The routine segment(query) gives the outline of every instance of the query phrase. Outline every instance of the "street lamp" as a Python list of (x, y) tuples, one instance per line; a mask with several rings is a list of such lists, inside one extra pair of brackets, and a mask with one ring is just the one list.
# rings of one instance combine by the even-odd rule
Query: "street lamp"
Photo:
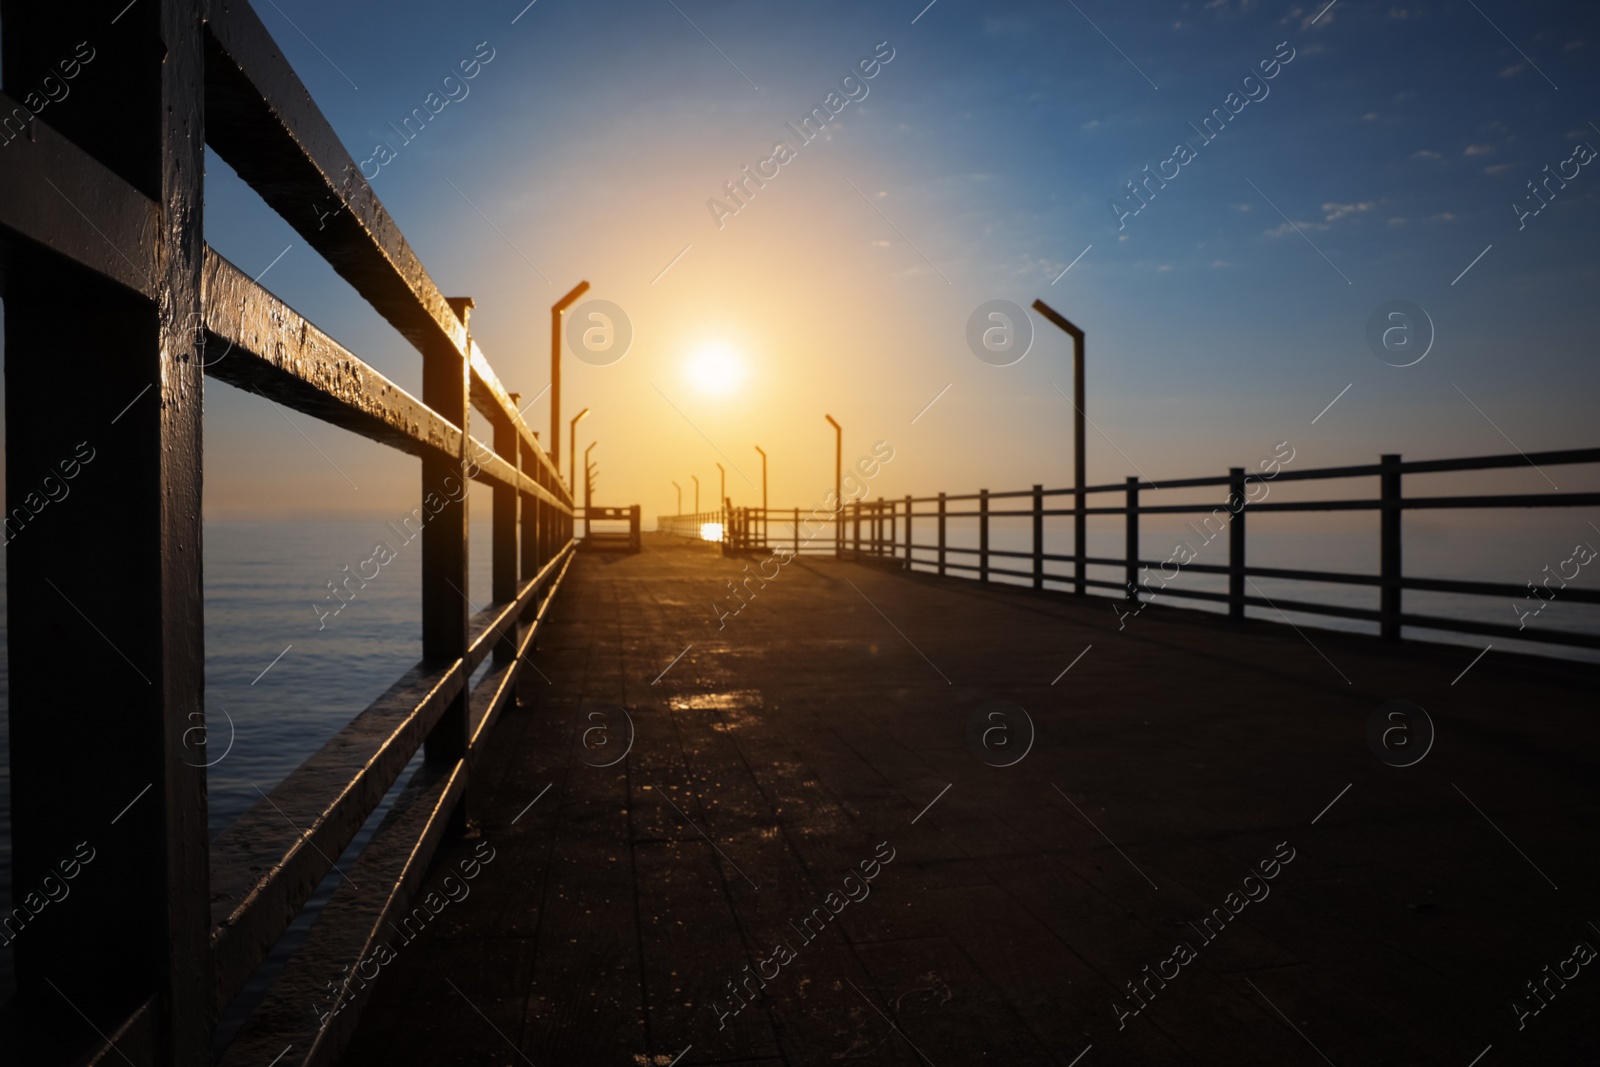
[(835, 519), (836, 541), (836, 557), (843, 558), (843, 520), (842, 516), (844, 504), (842, 497), (842, 426), (829, 415), (825, 415), (825, 419), (836, 429), (836, 483), (835, 494), (836, 506)]
[(677, 492), (677, 508), (675, 514), (682, 515), (682, 510), (681, 506), (682, 500), (682, 493), (681, 486), (674, 481), (670, 484), (673, 484)]
[(1075, 563), (1074, 592), (1082, 596), (1086, 591), (1086, 573), (1085, 552), (1086, 530), (1085, 381), (1085, 335), (1083, 331), (1037, 298), (1032, 308), (1072, 337), (1074, 352), (1074, 397), (1075, 417), (1074, 436), (1075, 458)]
[(691, 476), (694, 483), (694, 514), (700, 515), (699, 502), (699, 485), (698, 476)]
[(592, 497), (592, 469), (589, 459), (589, 455), (598, 442), (596, 441), (591, 443), (585, 451), (586, 477), (584, 499), (584, 536), (587, 541), (590, 534), (590, 520), (589, 516)]
[(561, 353), (561, 314), (590, 287), (588, 281), (582, 281), (552, 306), (551, 343), (551, 461), (559, 472), (559, 434), (561, 387), (560, 377)]
[(575, 443), (575, 433), (576, 425), (589, 414), (591, 409), (587, 407), (569, 422), (569, 482), (575, 489), (575, 460), (576, 456)]
[(766, 543), (768, 497), (767, 488), (767, 453), (757, 444), (754, 449), (762, 456), (762, 516), (761, 520), (762, 542), (764, 547)]

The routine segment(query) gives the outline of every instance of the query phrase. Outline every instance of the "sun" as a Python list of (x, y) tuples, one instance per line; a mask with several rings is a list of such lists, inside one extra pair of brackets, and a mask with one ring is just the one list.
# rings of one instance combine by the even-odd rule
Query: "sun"
[(691, 356), (686, 368), (689, 380), (700, 392), (715, 396), (725, 396), (734, 391), (744, 377), (744, 368), (738, 357), (728, 348), (718, 345), (710, 345)]

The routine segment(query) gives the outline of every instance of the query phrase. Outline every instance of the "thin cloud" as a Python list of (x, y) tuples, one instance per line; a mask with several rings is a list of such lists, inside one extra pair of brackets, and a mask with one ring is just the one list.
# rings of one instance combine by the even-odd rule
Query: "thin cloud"
[(1363, 201), (1361, 202), (1344, 204), (1329, 202), (1322, 205), (1325, 221), (1330, 223), (1349, 215), (1367, 212), (1377, 205), (1372, 201)]

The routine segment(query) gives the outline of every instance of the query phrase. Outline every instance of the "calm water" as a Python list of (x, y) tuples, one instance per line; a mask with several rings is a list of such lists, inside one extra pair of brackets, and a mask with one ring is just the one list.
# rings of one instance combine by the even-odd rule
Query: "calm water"
[[(206, 704), (210, 726), (210, 826), (214, 836), (311, 754), (420, 658), (420, 540), (405, 544), (380, 522), (298, 523), (209, 523), (205, 528)], [(1575, 541), (1600, 542), (1578, 509), (1493, 517), (1492, 533), (1471, 526), (1471, 515), (1432, 525), (1408, 522), (1405, 552), (1407, 574), (1525, 583), (1570, 556)], [(1377, 565), (1377, 531), (1349, 534), (1277, 531), (1253, 522), (1248, 551), (1252, 564), (1375, 573)], [(1510, 603), (1498, 599), (1407, 593), (1408, 610), (1514, 624)], [(1257, 579), (1261, 593), (1268, 597), (1376, 607), (1375, 589)], [(1165, 559), (1180, 536), (1200, 550), (1198, 563), (1226, 563), (1226, 536), (1204, 545), (1177, 521), (1147, 523), (1140, 547), (1145, 558)], [(319, 621), (319, 612), (336, 607), (325, 586), (368, 558), (380, 539), (399, 552), (340, 612)], [(1562, 603), (1558, 593), (1535, 624), (1600, 634), (1600, 607)], [(478, 606), (489, 602), (488, 523), (477, 523), (473, 532), (468, 597)], [(8, 753), (0, 733), (0, 899), (10, 899)], [(1025, 520), (995, 519), (991, 529), (991, 548), (1025, 550), (1032, 546)], [(1091, 525), (1090, 552), (1115, 558), (1123, 552), (1121, 523)], [(1600, 661), (1600, 655), (1495, 639), (1497, 648)], [(1051, 520), (1046, 529), (1046, 551), (1070, 552), (1070, 520)], [(976, 547), (976, 523), (950, 520), (947, 545)], [(1297, 625), (1371, 631), (1372, 624), (1291, 614)], [(1190, 588), (1223, 591), (1224, 577), (1184, 573), (1177, 582)], [(1573, 586), (1596, 588), (1600, 559), (1583, 570)], [(1489, 641), (1465, 635), (1429, 635), (1478, 650)], [(304, 915), (276, 954), (280, 960), (310, 923)], [(10, 952), (0, 949), (0, 994), (9, 982)], [(0, 701), (8, 691), (4, 644), (0, 639)], [(1121, 582), (1121, 569), (1091, 567), (1091, 575)], [(916, 529), (919, 544), (934, 540), (929, 521)], [(1219, 610), (1216, 606), (1170, 598), (1168, 603)], [(774, 520), (771, 531), (775, 541), (789, 531)], [(1251, 609), (1251, 615), (1275, 619), (1273, 611)], [(325, 899), (333, 884), (328, 882), (315, 899)]]

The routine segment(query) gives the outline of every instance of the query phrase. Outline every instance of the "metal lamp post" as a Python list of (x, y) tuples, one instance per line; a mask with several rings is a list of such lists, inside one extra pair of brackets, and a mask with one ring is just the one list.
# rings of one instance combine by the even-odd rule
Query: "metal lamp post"
[(767, 540), (767, 513), (768, 503), (767, 480), (767, 453), (757, 444), (754, 449), (762, 456), (762, 506), (761, 521), (762, 543), (764, 547)]
[(590, 523), (589, 514), (592, 497), (592, 483), (593, 469), (589, 460), (589, 455), (599, 442), (595, 441), (587, 447), (584, 454), (585, 458), (586, 474), (584, 501), (584, 539), (588, 539), (590, 531)]
[(699, 502), (699, 482), (697, 476), (691, 476), (694, 483), (694, 512), (697, 517), (700, 513)]
[(575, 461), (576, 457), (575, 442), (575, 433), (576, 425), (590, 413), (591, 409), (587, 407), (569, 422), (569, 482), (575, 489)]
[(1075, 512), (1074, 519), (1075, 553), (1074, 592), (1079, 595), (1086, 593), (1086, 518), (1085, 393), (1085, 335), (1082, 330), (1037, 298), (1031, 307), (1073, 338), (1075, 424), (1074, 429), (1075, 466)]
[(680, 485), (674, 481), (670, 484), (673, 484), (677, 492), (677, 506), (675, 514), (680, 515), (682, 514), (682, 510), (681, 506), (682, 502), (682, 490)]
[(836, 557), (843, 558), (843, 520), (842, 515), (844, 504), (842, 497), (842, 426), (830, 415), (825, 415), (826, 421), (836, 429), (836, 461), (835, 498), (837, 510), (835, 514)]
[[(559, 472), (559, 434), (561, 387), (560, 373), (561, 339), (561, 314), (590, 287), (588, 281), (582, 281), (552, 306), (551, 337), (551, 461)], [(575, 493), (575, 485), (570, 487)]]
[(726, 473), (721, 463), (716, 464), (719, 471), (719, 514), (721, 529), (721, 540), (726, 546), (728, 534), (728, 520), (726, 490)]

